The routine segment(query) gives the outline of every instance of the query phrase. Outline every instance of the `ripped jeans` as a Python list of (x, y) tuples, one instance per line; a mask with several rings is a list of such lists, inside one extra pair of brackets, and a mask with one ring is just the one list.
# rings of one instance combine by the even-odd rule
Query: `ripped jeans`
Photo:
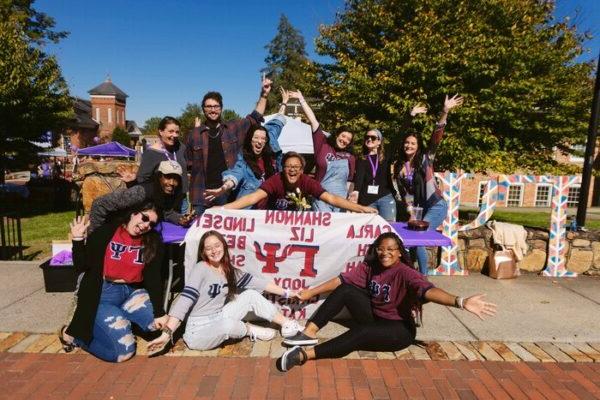
[(136, 340), (132, 332), (131, 322), (135, 323), (144, 331), (154, 331), (154, 317), (153, 308), (147, 291), (142, 288), (136, 288), (127, 284), (104, 281), (101, 293), (100, 301), (97, 311), (93, 329), (93, 336), (91, 342), (87, 345), (76, 337), (75, 344), (97, 357), (108, 362), (120, 362), (128, 360), (136, 353)]

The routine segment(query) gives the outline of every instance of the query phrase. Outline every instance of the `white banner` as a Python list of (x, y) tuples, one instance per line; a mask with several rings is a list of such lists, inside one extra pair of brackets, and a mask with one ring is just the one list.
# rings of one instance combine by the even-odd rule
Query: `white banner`
[[(184, 264), (187, 275), (198, 259), (198, 247), (201, 236), (208, 230), (215, 230), (223, 234), (228, 244), (233, 266), (243, 268), (253, 275), (260, 275), (271, 278), (284, 289), (299, 290), (320, 284), (354, 267), (363, 260), (369, 246), (381, 233), (393, 231), (392, 227), (382, 218), (375, 214), (334, 213), (281, 211), (208, 209), (202, 216), (189, 230), (185, 238), (186, 247)], [(283, 314), (291, 318), (304, 319), (310, 316), (325, 297), (319, 295), (307, 302), (300, 302), (296, 299), (285, 299), (278, 296), (266, 293), (267, 298), (281, 306)]]

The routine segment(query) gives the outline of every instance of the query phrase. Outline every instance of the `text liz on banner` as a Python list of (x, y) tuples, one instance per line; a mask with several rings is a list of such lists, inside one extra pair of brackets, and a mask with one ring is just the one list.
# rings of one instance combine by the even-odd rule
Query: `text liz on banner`
[[(190, 270), (195, 267), (198, 259), (198, 247), (201, 236), (208, 230), (215, 230), (223, 234), (228, 244), (233, 265), (254, 274), (272, 278), (276, 283), (286, 289), (299, 290), (318, 285), (345, 271), (351, 270), (362, 261), (370, 245), (381, 233), (394, 231), (392, 227), (380, 216), (373, 214), (366, 214), (278, 211), (240, 210), (209, 209), (202, 216), (189, 230), (185, 238), (186, 247), (184, 264), (187, 277)], [(284, 315), (297, 319), (309, 318), (326, 296), (317, 296), (306, 303), (295, 299), (286, 299), (270, 294), (265, 294), (267, 298), (281, 306)]]

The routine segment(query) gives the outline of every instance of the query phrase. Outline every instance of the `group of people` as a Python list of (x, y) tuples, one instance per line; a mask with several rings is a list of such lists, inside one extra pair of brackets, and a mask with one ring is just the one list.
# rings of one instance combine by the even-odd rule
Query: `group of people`
[[(76, 309), (70, 323), (61, 329), (59, 337), (66, 352), (78, 346), (106, 361), (121, 362), (135, 355), (136, 343), (131, 324), (146, 332), (161, 331), (149, 345), (150, 353), (161, 354), (181, 324), (185, 324), (183, 339), (191, 349), (212, 349), (227, 340), (248, 336), (254, 340), (271, 340), (276, 334), (275, 330), (243, 322), (249, 312), (279, 326), (285, 343), (293, 347), (278, 360), (277, 367), (284, 371), (311, 358), (340, 357), (354, 350), (395, 351), (407, 346), (414, 340), (416, 329), (415, 318), (423, 303), (429, 301), (463, 308), (481, 317), (494, 314), (495, 306), (478, 295), (463, 299), (436, 288), (410, 266), (410, 257), (396, 234), (384, 233), (371, 245), (364, 262), (357, 268), (314, 288), (297, 292), (282, 288), (272, 281), (233, 266), (225, 238), (216, 231), (205, 232), (200, 241), (197, 261), (185, 278), (185, 287), (168, 312), (163, 308), (161, 266), (163, 261), (164, 245), (155, 227), (163, 219), (186, 226), (209, 207), (334, 211), (343, 209), (355, 212), (380, 213), (386, 220), (395, 220), (397, 203), (422, 206), (433, 227), (440, 223), (446, 206), (433, 178), (433, 162), (436, 148), (441, 140), (448, 112), (462, 103), (461, 97), (446, 98), (443, 111), (429, 145), (425, 147), (417, 134), (408, 135), (397, 159), (385, 157), (382, 134), (377, 128), (367, 131), (361, 157), (355, 157), (352, 151), (353, 133), (345, 127), (330, 135), (325, 133), (301, 93), (281, 89), (282, 101), (279, 114), (263, 125), (263, 117), (272, 81), (264, 79), (255, 110), (245, 118), (233, 121), (221, 121), (222, 97), (218, 92), (208, 92), (202, 100), (205, 122), (198, 121), (184, 144), (179, 141), (179, 121), (167, 116), (159, 123), (158, 140), (144, 152), (139, 170), (131, 187), (108, 194), (94, 201), (89, 220), (79, 217), (71, 223), (75, 269), (81, 273)], [(284, 115), (288, 100), (293, 97), (298, 99), (312, 127), (316, 170), (314, 178), (304, 174), (306, 164), (302, 155), (294, 152), (282, 153), (278, 139), (285, 122)], [(283, 316), (276, 306), (262, 297), (263, 290), (281, 296), (307, 300), (324, 292), (332, 292), (305, 327)], [(358, 326), (328, 342), (317, 344), (316, 333), (346, 305)], [(413, 108), (413, 114), (425, 112), (424, 106)], [(299, 346), (317, 345), (307, 351)]]

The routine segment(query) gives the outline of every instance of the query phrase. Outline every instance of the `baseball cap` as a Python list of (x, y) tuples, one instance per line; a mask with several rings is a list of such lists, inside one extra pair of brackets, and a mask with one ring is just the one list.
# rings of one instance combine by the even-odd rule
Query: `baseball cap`
[(174, 174), (181, 176), (182, 176), (182, 169), (180, 165), (176, 162), (174, 161), (161, 161), (158, 167), (158, 171), (162, 173), (163, 175)]

